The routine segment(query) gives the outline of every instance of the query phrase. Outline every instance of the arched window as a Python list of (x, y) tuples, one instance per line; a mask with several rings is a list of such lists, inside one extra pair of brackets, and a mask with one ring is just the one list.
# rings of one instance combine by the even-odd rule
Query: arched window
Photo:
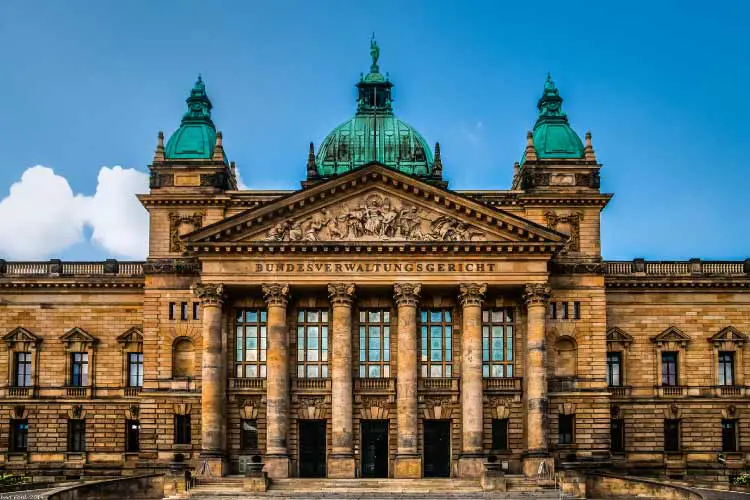
[(574, 340), (569, 337), (560, 337), (555, 344), (556, 355), (555, 375), (559, 377), (572, 377), (576, 376), (577, 370), (577, 348)]
[(194, 377), (194, 351), (192, 341), (184, 337), (176, 339), (173, 345), (173, 361), (172, 370), (173, 378), (177, 378)]

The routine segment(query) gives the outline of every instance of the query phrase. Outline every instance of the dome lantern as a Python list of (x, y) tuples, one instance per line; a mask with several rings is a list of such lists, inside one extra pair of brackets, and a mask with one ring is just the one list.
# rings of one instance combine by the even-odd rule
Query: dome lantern
[(166, 144), (165, 159), (212, 159), (216, 142), (216, 130), (211, 117), (212, 104), (205, 91), (205, 85), (200, 74), (186, 101), (188, 108), (181, 121), (180, 127), (172, 135)]

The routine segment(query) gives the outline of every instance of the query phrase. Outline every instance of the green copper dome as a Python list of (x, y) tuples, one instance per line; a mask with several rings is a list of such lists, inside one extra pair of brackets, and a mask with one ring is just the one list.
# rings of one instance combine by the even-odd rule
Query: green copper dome
[(318, 152), (315, 163), (318, 177), (329, 177), (346, 172), (372, 161), (376, 161), (410, 175), (421, 176), (430, 176), (433, 172), (433, 159), (429, 146), (423, 137), (412, 127), (395, 116), (392, 108), (391, 91), (393, 84), (379, 72), (378, 60), (379, 56), (379, 48), (373, 38), (370, 48), (372, 63), (369, 74), (363, 77), (357, 85), (358, 93), (357, 110), (354, 116), (337, 127), (325, 138)]
[(562, 110), (562, 104), (563, 100), (550, 75), (548, 74), (545, 83), (544, 92), (537, 105), (539, 111), (539, 115), (533, 130), (533, 141), (537, 156), (541, 159), (562, 159), (573, 158), (578, 159), (584, 157), (584, 147), (580, 138), (570, 127), (567, 116)]
[(212, 157), (216, 141), (216, 131), (211, 116), (212, 105), (205, 91), (205, 84), (199, 76), (187, 100), (188, 110), (182, 119), (180, 127), (168, 140), (165, 150), (165, 159), (207, 159)]

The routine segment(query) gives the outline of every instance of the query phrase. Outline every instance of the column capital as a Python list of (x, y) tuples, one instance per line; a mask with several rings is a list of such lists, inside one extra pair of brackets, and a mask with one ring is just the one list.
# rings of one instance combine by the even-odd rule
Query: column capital
[(223, 284), (206, 284), (198, 282), (192, 288), (193, 294), (200, 299), (201, 304), (205, 306), (217, 306), (221, 307), (225, 297)]
[(328, 284), (328, 292), (330, 300), (332, 304), (340, 304), (349, 305), (352, 303), (356, 289), (355, 283), (349, 283), (337, 282)]
[(551, 288), (548, 283), (530, 283), (525, 285), (524, 298), (526, 305), (546, 304), (550, 297), (551, 292)]
[(394, 298), (398, 306), (399, 305), (417, 305), (421, 294), (421, 283), (408, 283), (394, 283)]
[(289, 298), (289, 287), (288, 283), (269, 283), (262, 285), (262, 290), (265, 302), (269, 305), (277, 305), (286, 306)]
[(481, 306), (484, 300), (487, 288), (487, 283), (461, 283), (459, 286), (459, 294), (458, 299), (463, 308), (468, 305), (472, 305)]

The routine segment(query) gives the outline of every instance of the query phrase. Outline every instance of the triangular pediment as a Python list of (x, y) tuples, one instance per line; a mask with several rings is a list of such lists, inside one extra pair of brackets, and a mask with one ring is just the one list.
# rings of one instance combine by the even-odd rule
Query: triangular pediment
[(3, 339), (10, 347), (18, 343), (26, 344), (27, 343), (31, 345), (37, 346), (41, 343), (42, 339), (23, 327), (16, 327), (4, 336)]
[(136, 326), (132, 327), (122, 334), (117, 337), (118, 343), (125, 345), (132, 343), (143, 343), (143, 332), (141, 326)]
[(687, 345), (687, 343), (691, 341), (691, 337), (686, 334), (676, 327), (671, 326), (665, 330), (651, 339), (655, 343), (660, 344), (672, 342), (678, 343), (683, 346)]
[(60, 337), (61, 341), (67, 344), (77, 343), (86, 344), (96, 344), (98, 341), (98, 339), (79, 327), (75, 327), (70, 330)]
[(186, 246), (194, 251), (217, 245), (260, 243), (266, 245), (322, 242), (327, 243), (375, 242), (379, 244), (430, 243), (439, 242), (464, 243), (485, 242), (534, 245), (546, 245), (551, 252), (563, 246), (567, 236), (515, 215), (480, 203), (469, 198), (400, 173), (378, 164), (371, 164), (309, 188), (298, 191), (266, 204), (205, 227), (185, 236)]
[(714, 343), (720, 343), (729, 342), (742, 344), (747, 341), (747, 336), (743, 334), (733, 326), (727, 326), (709, 338), (708, 341)]
[(622, 343), (628, 345), (633, 342), (633, 337), (618, 327), (613, 327), (608, 330), (606, 334), (606, 338), (607, 342), (618, 343)]

